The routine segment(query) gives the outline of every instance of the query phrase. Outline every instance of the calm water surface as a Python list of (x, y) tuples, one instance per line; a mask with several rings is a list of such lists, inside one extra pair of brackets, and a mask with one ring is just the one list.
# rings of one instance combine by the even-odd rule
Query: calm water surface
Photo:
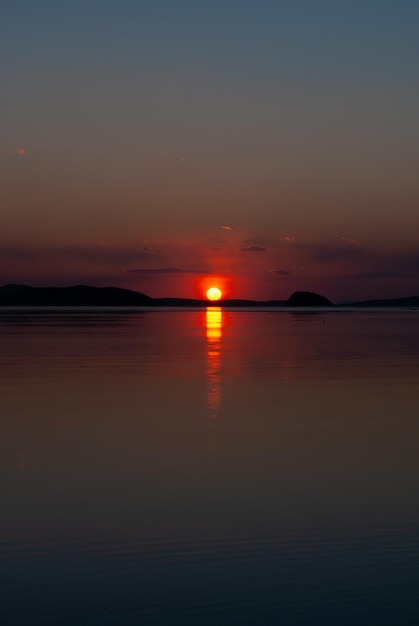
[(2, 507), (0, 519), (0, 621), (2, 625), (196, 625), (417, 625), (419, 621), (419, 311), (322, 313), (213, 310), (202, 311), (0, 311), (0, 491)]

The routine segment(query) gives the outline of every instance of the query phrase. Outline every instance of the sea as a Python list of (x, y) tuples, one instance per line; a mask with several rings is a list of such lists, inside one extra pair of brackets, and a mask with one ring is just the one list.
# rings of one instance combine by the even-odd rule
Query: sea
[(5, 626), (105, 626), (109, 624), (147, 626), (294, 626), (418, 626), (419, 615), (419, 309), (357, 309), (208, 309), (0, 309), (0, 625)]

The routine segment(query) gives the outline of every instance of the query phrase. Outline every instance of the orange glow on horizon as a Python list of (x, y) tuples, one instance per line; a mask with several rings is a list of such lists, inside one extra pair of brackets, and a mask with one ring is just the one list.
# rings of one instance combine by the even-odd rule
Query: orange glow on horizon
[(211, 287), (207, 289), (206, 294), (207, 299), (211, 301), (217, 301), (221, 299), (223, 294), (221, 290), (217, 287)]
[(220, 299), (230, 298), (233, 291), (233, 277), (219, 274), (209, 274), (209, 275), (197, 277), (194, 282), (194, 292), (197, 298), (202, 299), (209, 299), (207, 293), (210, 289), (215, 288), (221, 292), (221, 297), (213, 301), (215, 302)]

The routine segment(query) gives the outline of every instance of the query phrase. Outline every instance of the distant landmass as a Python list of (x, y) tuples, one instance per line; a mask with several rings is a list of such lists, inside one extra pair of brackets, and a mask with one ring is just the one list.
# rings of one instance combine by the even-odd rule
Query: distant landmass
[(392, 299), (375, 299), (363, 301), (342, 305), (342, 306), (363, 307), (419, 307), (419, 296), (411, 296), (413, 297), (408, 297)]
[(257, 307), (308, 306), (334, 306), (328, 299), (320, 295), (308, 292), (295, 292), (287, 301), (281, 300), (260, 301), (237, 299), (228, 299), (216, 302), (210, 302), (200, 299), (172, 298), (152, 298), (142, 293), (126, 289), (110, 287), (102, 288), (82, 285), (67, 287), (34, 287), (16, 284), (10, 284), (0, 288), (0, 306), (110, 306), (185, 307), (219, 306), (228, 307)]
[(36, 288), (24, 285), (11, 284), (0, 288), (0, 306), (152, 306), (154, 300), (144, 294), (129, 290), (110, 287), (102, 288), (87, 286), (56, 287)]
[(102, 288), (82, 285), (66, 287), (33, 287), (26, 285), (11, 284), (0, 287), (0, 306), (58, 306), (69, 307), (92, 306), (96, 307), (105, 306), (109, 307), (118, 306), (129, 307), (133, 306), (160, 307), (204, 307), (211, 306), (234, 307), (329, 307), (340, 306), (363, 307), (419, 307), (419, 296), (393, 299), (379, 299), (347, 303), (343, 305), (335, 305), (322, 295), (306, 291), (298, 291), (293, 293), (288, 300), (276, 300), (260, 301), (237, 299), (228, 299), (215, 302), (199, 299), (173, 298), (153, 298), (142, 293), (131, 290), (113, 287)]

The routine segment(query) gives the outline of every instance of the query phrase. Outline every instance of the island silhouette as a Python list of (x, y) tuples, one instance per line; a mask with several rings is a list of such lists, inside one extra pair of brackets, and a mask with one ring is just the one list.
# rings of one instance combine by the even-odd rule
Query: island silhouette
[(361, 307), (419, 307), (419, 296), (391, 299), (378, 299), (345, 303), (336, 305), (323, 295), (307, 291), (296, 291), (286, 300), (277, 300), (259, 301), (243, 299), (226, 299), (213, 302), (203, 299), (173, 298), (153, 298), (145, 294), (132, 290), (114, 287), (98, 287), (83, 285), (64, 287), (35, 287), (18, 284), (8, 284), (0, 288), (0, 306), (6, 307), (10, 306), (53, 307), (57, 306), (68, 307), (92, 306), (97, 307), (105, 306), (110, 307), (208, 307), (212, 306), (223, 307), (332, 307), (340, 306)]

